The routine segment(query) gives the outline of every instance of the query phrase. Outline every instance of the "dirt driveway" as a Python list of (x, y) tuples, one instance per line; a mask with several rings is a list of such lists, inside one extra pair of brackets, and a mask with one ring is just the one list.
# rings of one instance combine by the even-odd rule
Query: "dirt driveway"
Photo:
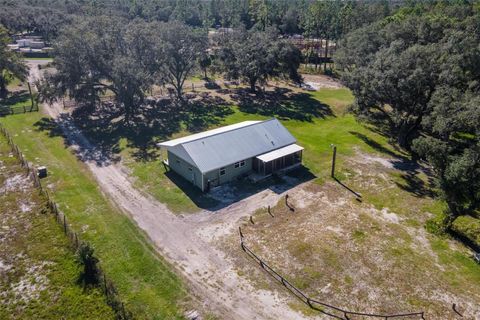
[[(214, 246), (217, 233), (233, 230), (236, 221), (255, 210), (251, 205), (257, 199), (263, 198), (262, 203), (269, 201), (274, 204), (282, 196), (268, 191), (254, 195), (254, 199), (248, 199), (216, 212), (201, 212), (188, 218), (175, 215), (163, 204), (134, 188), (125, 168), (120, 164), (105, 163), (101, 166), (89, 157), (83, 157), (85, 163), (94, 175), (103, 191), (124, 213), (128, 214), (149, 237), (162, 256), (164, 256), (187, 281), (193, 295), (201, 301), (205, 310), (212, 311), (223, 319), (299, 319), (305, 317), (290, 309), (282, 298), (270, 291), (254, 289), (247, 280), (236, 273), (232, 261), (226, 258), (224, 254)], [(58, 102), (45, 107), (46, 112), (58, 123), (72, 146), (98, 156), (100, 150), (90, 143), (75, 125), (70, 116)], [(37, 66), (43, 62), (29, 62), (31, 67), (30, 82), (42, 76)]]

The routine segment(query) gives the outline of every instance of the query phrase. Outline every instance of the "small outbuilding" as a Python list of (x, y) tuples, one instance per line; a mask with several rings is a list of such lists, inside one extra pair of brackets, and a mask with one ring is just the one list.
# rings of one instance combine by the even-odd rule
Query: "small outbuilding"
[(203, 132), (157, 144), (158, 146), (167, 150), (167, 158), (163, 161), (165, 165), (192, 183), (203, 191), (208, 191), (212, 188), (240, 177), (252, 176), (255, 181), (279, 171), (286, 171), (301, 165), (303, 148), (296, 144), (296, 140), (284, 126), (276, 118), (264, 121), (247, 121)]

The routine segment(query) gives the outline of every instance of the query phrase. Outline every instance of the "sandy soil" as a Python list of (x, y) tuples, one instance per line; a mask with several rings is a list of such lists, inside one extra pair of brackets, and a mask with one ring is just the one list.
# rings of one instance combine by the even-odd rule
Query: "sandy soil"
[[(254, 224), (244, 220), (241, 226), (247, 245), (269, 264), (312, 297), (333, 305), (352, 311), (369, 312), (388, 314), (425, 311), (425, 319), (444, 319), (449, 320), (458, 318), (452, 310), (452, 303), (456, 304), (466, 319), (480, 319), (480, 292), (476, 284), (466, 281), (461, 274), (454, 275), (452, 271), (457, 267), (444, 259), (433, 247), (436, 237), (429, 234), (422, 226), (429, 213), (420, 208), (431, 200), (426, 197), (403, 201), (402, 205), (416, 206), (400, 212), (386, 207), (378, 208), (366, 201), (358, 202), (350, 192), (334, 181), (328, 181), (322, 186), (310, 183), (289, 192), (289, 203), (296, 209), (293, 214), (285, 207), (283, 199), (272, 208), (273, 218), (264, 210), (259, 210), (254, 217)], [(350, 159), (348, 165), (354, 176), (346, 183), (354, 189), (365, 190), (371, 188), (390, 192), (399, 190), (390, 176), (399, 168), (412, 170), (413, 164), (395, 159), (359, 153)], [(280, 292), (287, 291), (269, 277), (247, 257), (237, 254), (238, 235), (226, 235), (219, 241), (224, 243), (224, 250), (230, 254), (239, 272), (246, 275), (257, 288), (276, 288)], [(448, 241), (449, 251), (469, 255), (466, 250), (453, 241)], [(429, 170), (421, 166), (414, 169), (420, 171)], [(399, 193), (399, 197), (406, 197), (408, 193)], [(295, 308), (303, 310), (299, 302)]]
[(330, 77), (323, 75), (318, 75), (302, 74), (303, 80), (304, 78), (304, 83), (316, 90), (318, 90), (322, 88), (332, 88), (336, 89), (338, 88), (342, 88), (343, 86), (339, 81), (331, 77)]
[[(129, 172), (119, 164), (105, 163), (101, 165), (80, 154), (80, 156), (96, 178), (103, 192), (125, 213), (129, 215), (148, 236), (162, 254), (187, 281), (191, 288), (191, 292), (202, 302), (204, 309), (220, 315), (222, 319), (299, 319), (303, 316), (290, 309), (278, 295), (273, 292), (264, 290), (256, 290), (243, 278), (234, 271), (234, 265), (214, 244), (218, 231), (231, 230), (238, 220), (256, 209), (257, 199), (262, 199), (263, 204), (269, 199), (273, 205), (280, 196), (269, 190), (255, 195), (253, 199), (247, 199), (217, 212), (204, 211), (185, 219), (170, 212), (167, 207), (150, 196), (142, 193), (134, 188), (126, 172)], [(82, 134), (75, 126), (69, 115), (58, 102), (45, 107), (46, 112), (55, 119), (72, 145), (82, 146), (78, 148), (94, 154), (100, 152)], [(41, 75), (37, 67), (38, 61), (33, 61), (29, 80), (38, 79)]]

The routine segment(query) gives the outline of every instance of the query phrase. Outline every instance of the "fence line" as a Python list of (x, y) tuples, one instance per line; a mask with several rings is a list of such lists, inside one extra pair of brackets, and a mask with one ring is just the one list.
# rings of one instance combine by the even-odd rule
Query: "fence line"
[[(11, 136), (0, 122), (0, 131), (6, 139), (15, 157), (20, 161), (21, 165), (25, 170), (27, 175), (33, 182), (34, 186), (39, 189), (40, 194), (47, 200), (47, 206), (51, 213), (55, 215), (55, 220), (61, 225), (70, 242), (72, 248), (75, 252), (82, 243), (88, 244), (88, 242), (81, 240), (77, 233), (71, 227), (65, 214), (60, 211), (57, 205), (52, 199), (47, 190), (43, 187), (36, 168), (26, 160), (23, 154), (13, 140)], [(106, 297), (107, 303), (114, 311), (116, 314), (116, 319), (123, 320), (133, 319), (133, 314), (125, 308), (124, 304), (119, 298), (117, 289), (113, 282), (109, 280), (101, 265), (101, 261), (97, 265), (98, 269), (98, 273), (99, 285)]]
[(20, 106), (14, 106), (0, 105), (0, 116), (3, 116), (17, 114), (31, 112), (35, 112), (39, 110), (38, 105), (38, 103), (34, 103), (33, 106), (26, 105)]
[[(411, 317), (416, 317), (425, 320), (423, 311), (419, 312), (404, 313), (398, 314), (384, 314), (368, 313), (349, 311), (311, 298), (291, 283), (271, 267), (257, 255), (248, 247), (246, 245), (244, 241), (244, 236), (240, 226), (239, 228), (240, 240), (240, 245), (243, 251), (244, 251), (254, 260), (271, 276), (279, 282), (298, 298), (311, 308), (337, 319), (350, 320), (349, 316), (359, 316), (377, 318), (389, 319)], [(328, 313), (324, 308), (332, 310)], [(336, 313), (341, 315), (334, 314)]]

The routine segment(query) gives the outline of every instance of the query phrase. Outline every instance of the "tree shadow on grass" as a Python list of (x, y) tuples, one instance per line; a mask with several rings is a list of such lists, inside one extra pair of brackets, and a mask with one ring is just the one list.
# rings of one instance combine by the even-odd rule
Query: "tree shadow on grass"
[(231, 104), (222, 98), (217, 96), (212, 96), (208, 93), (202, 93), (202, 94), (189, 101), (185, 106), (185, 114), (184, 123), (186, 124), (186, 128), (191, 132), (197, 132), (202, 131), (211, 126), (220, 124), (225, 117), (234, 113), (231, 107)]
[(30, 96), (28, 91), (24, 90), (18, 90), (20, 91), (11, 92), (8, 96), (8, 97), (2, 100), (0, 100), (0, 104), (4, 104), (7, 105), (12, 106), (18, 103), (26, 102), (30, 100)]
[(320, 102), (307, 93), (297, 92), (284, 88), (276, 88), (272, 91), (259, 92), (255, 95), (248, 90), (242, 88), (235, 91), (232, 95), (232, 99), (238, 104), (239, 108), (242, 112), (258, 114), (268, 116), (274, 116), (284, 120), (313, 121), (314, 118), (324, 118), (328, 116), (335, 116), (329, 106)]
[(415, 195), (415, 196), (420, 198), (427, 197), (432, 198), (437, 195), (433, 188), (433, 182), (432, 180), (433, 176), (429, 172), (428, 179), (428, 183), (418, 177), (420, 170), (425, 172), (425, 168), (420, 168), (420, 165), (417, 170), (412, 171), (408, 171), (401, 174), (402, 182), (395, 182), (396, 185), (403, 190)]
[[(63, 136), (63, 132), (69, 132), (66, 142), (67, 146), (74, 145), (77, 153), (83, 161), (94, 161), (99, 165), (106, 165), (120, 160), (119, 154), (124, 146), (132, 149), (132, 155), (136, 161), (151, 161), (157, 159), (159, 150), (156, 146), (157, 142), (168, 138), (182, 129), (182, 125), (186, 125), (187, 129), (191, 131), (199, 131), (216, 124), (220, 123), (222, 119), (233, 112), (224, 99), (214, 98), (207, 94), (190, 99), (181, 104), (166, 97), (158, 99), (148, 99), (145, 104), (139, 107), (129, 124), (125, 122), (122, 110), (112, 102), (104, 102), (94, 107), (90, 105), (80, 105), (76, 107), (71, 116), (65, 113), (55, 120), (44, 118), (35, 124), (38, 130), (48, 131), (50, 136)], [(123, 139), (126, 143), (122, 144)]]
[(372, 148), (379, 152), (395, 158), (400, 158), (403, 160), (408, 160), (408, 159), (394, 152), (387, 148), (386, 148), (376, 141), (361, 133), (354, 131), (348, 131), (350, 134), (358, 138), (364, 142), (366, 144)]
[(61, 127), (51, 118), (46, 117), (42, 117), (40, 120), (33, 124), (35, 128), (40, 131), (44, 131), (48, 132), (49, 137), (52, 137), (63, 136), (63, 132)]
[(40, 131), (47, 131), (50, 137), (60, 136), (65, 138), (64, 142), (67, 147), (73, 147), (78, 158), (83, 161), (93, 161), (100, 166), (105, 166), (120, 159), (110, 150), (108, 152), (100, 147), (91, 143), (88, 139), (85, 138), (78, 129), (74, 128), (72, 117), (67, 114), (63, 114), (55, 120), (50, 118), (42, 118), (33, 125)]
[[(394, 152), (386, 148), (374, 140), (361, 133), (353, 131), (349, 131), (349, 133), (360, 139), (365, 143), (377, 151), (387, 155), (392, 158), (390, 162), (393, 168), (402, 172), (400, 176), (403, 180), (401, 183), (395, 182), (396, 185), (403, 190), (413, 194), (418, 197), (433, 197), (437, 194), (433, 190), (433, 174), (430, 168), (424, 164), (417, 161), (411, 160), (404, 156)], [(427, 182), (419, 178), (420, 173), (424, 173), (427, 177)]]

